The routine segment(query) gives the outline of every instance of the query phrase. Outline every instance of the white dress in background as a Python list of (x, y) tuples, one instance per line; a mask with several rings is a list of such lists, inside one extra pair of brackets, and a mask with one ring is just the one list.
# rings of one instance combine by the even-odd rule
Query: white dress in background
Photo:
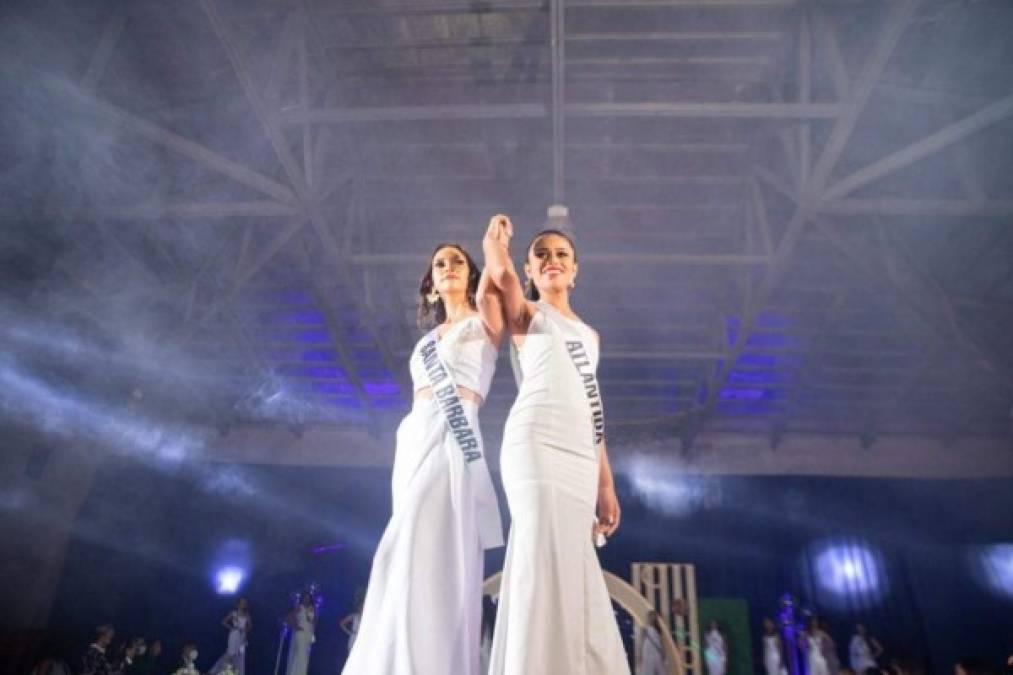
[(787, 671), (782, 661), (782, 655), (780, 639), (778, 635), (763, 635), (763, 658), (766, 675), (785, 675)]
[[(481, 443), (477, 404), (461, 399), (462, 410), (478, 440), (483, 457), (467, 464), (442, 410), (433, 399), (418, 399), (399, 426), (392, 479), (393, 513), (375, 553), (357, 635), (343, 671), (346, 675), (475, 675), (480, 671), (479, 657), (484, 549), (503, 545), (499, 508)], [(497, 352), (477, 314), (451, 327), (437, 344), (437, 351), (459, 387), (466, 387), (486, 398), (495, 368)], [(430, 386), (417, 344), (409, 363), (415, 390)]]
[(877, 667), (876, 661), (872, 656), (872, 650), (867, 640), (860, 635), (857, 634), (852, 637), (849, 647), (849, 659), (851, 667), (858, 674), (864, 673), (868, 669)]
[(314, 637), (314, 624), (315, 610), (311, 607), (306, 607), (300, 604), (295, 611), (295, 624), (292, 629), (289, 647), (286, 675), (306, 675)]
[(629, 673), (629, 665), (593, 541), (599, 473), (599, 452), (595, 442), (595, 423), (585, 391), (585, 383), (597, 387), (594, 378), (599, 352), (596, 336), (584, 323), (565, 317), (547, 303), (539, 303), (521, 347), (513, 354), (520, 388), (505, 425), (500, 467), (513, 523), (509, 534), (491, 656), (490, 675), (621, 675)]
[(819, 633), (808, 635), (806, 641), (807, 648), (806, 649), (808, 665), (808, 675), (829, 675), (829, 670), (828, 665), (824, 656)]
[(230, 664), (234, 667), (238, 675), (245, 675), (245, 652), (249, 618), (249, 614), (241, 614), (234, 609), (228, 616), (228, 622), (230, 626), (227, 643), (227, 650), (216, 662), (209, 671), (209, 675), (215, 675)]
[(707, 671), (709, 675), (725, 675), (727, 668), (727, 647), (723, 635), (717, 630), (712, 629), (706, 634), (704, 656), (707, 667)]
[(665, 675), (666, 672), (665, 667), (664, 650), (660, 633), (655, 626), (650, 625), (643, 628), (641, 636), (643, 643), (643, 656), (641, 665), (639, 675)]

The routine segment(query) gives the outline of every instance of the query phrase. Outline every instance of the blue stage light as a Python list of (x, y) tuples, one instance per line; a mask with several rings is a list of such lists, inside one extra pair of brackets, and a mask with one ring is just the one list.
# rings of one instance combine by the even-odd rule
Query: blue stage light
[(838, 608), (849, 607), (867, 607), (877, 604), (886, 592), (886, 576), (879, 554), (867, 545), (856, 543), (829, 543), (818, 546), (812, 558), (812, 573), (819, 604)]
[(242, 568), (234, 566), (228, 566), (218, 570), (215, 576), (216, 580), (216, 590), (219, 595), (232, 595), (237, 593), (241, 587), (246, 577), (246, 572)]
[(976, 567), (985, 586), (995, 593), (1009, 599), (1013, 599), (1013, 544), (1004, 543), (982, 547), (977, 550), (975, 557)]

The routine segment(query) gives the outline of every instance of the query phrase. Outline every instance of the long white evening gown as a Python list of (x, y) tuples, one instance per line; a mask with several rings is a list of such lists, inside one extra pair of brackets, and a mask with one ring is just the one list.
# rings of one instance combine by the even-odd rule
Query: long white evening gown
[[(461, 400), (462, 411), (475, 435), (484, 457), (468, 464), (442, 410), (433, 399), (418, 399), (399, 426), (392, 479), (393, 513), (375, 553), (357, 634), (342, 673), (349, 675), (478, 675), (484, 550), (503, 545), (499, 508), (484, 455), (475, 403)], [(452, 326), (437, 344), (437, 351), (459, 387), (466, 387), (486, 398), (495, 368), (496, 350), (477, 315)], [(419, 347), (429, 336), (419, 341), (409, 363), (415, 390), (430, 386)]]
[(306, 675), (313, 643), (315, 639), (314, 634), (314, 626), (315, 608), (307, 607), (300, 604), (295, 613), (295, 625), (292, 629), (287, 662), (286, 675)]
[(826, 660), (824, 656), (819, 635), (818, 633), (814, 635), (808, 635), (806, 639), (806, 648), (808, 664), (808, 675), (829, 675), (830, 671)]
[(639, 675), (665, 675), (665, 669), (664, 650), (660, 633), (655, 626), (651, 625), (645, 627), (641, 635), (643, 642), (643, 659), (640, 667), (640, 671)]
[(727, 668), (727, 647), (724, 638), (720, 632), (716, 630), (711, 630), (706, 634), (704, 655), (707, 667), (707, 671), (709, 675), (725, 675)]
[(877, 667), (877, 663), (872, 656), (872, 650), (867, 640), (860, 635), (856, 634), (852, 638), (849, 647), (849, 661), (852, 669), (859, 674), (864, 673), (867, 669)]
[(778, 635), (763, 635), (763, 657), (766, 675), (785, 675), (787, 671), (783, 664), (780, 639)]
[(599, 465), (596, 422), (601, 422), (599, 398), (596, 417), (589, 404), (588, 393), (598, 394), (595, 376), (599, 353), (596, 336), (584, 323), (565, 317), (547, 303), (539, 303), (521, 347), (514, 354), (520, 389), (505, 426), (501, 458), (501, 470), (512, 519), (501, 586), (489, 675), (622, 675), (630, 670), (592, 538), (592, 530), (595, 519)]
[(246, 635), (248, 630), (249, 618), (248, 614), (241, 614), (234, 609), (228, 616), (228, 622), (230, 626), (227, 642), (227, 650), (208, 672), (213, 675), (225, 668), (227, 664), (232, 664), (238, 675), (245, 675), (245, 661)]

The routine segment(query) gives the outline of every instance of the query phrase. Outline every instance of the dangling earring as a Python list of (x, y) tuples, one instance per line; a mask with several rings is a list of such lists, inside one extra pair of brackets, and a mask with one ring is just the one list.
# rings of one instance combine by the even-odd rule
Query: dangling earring
[(426, 297), (427, 303), (431, 305), (435, 305), (439, 301), (440, 297), (439, 293), (434, 290), (427, 294)]
[(573, 289), (574, 289), (576, 285), (575, 280), (570, 280), (572, 281), (568, 284), (568, 288), (572, 290)]

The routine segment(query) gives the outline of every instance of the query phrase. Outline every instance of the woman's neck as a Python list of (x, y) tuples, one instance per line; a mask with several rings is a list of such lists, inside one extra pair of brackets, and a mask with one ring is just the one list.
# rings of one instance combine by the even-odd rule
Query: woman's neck
[(452, 324), (456, 323), (473, 313), (469, 303), (465, 297), (456, 297), (444, 298), (444, 308), (447, 317), (445, 323)]
[(575, 315), (569, 303), (569, 296), (567, 292), (563, 291), (544, 293), (540, 291), (540, 300), (552, 306), (565, 315)]

